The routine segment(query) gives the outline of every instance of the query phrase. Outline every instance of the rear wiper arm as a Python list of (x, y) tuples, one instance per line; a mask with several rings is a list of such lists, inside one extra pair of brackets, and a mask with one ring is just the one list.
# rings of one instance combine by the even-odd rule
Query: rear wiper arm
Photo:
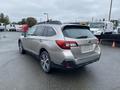
[(88, 38), (88, 36), (81, 36), (79, 37), (75, 37), (78, 38)]

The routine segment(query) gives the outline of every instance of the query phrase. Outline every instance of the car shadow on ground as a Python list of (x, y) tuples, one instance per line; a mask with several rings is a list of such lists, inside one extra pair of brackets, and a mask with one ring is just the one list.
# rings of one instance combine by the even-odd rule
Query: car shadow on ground
[[(64, 90), (78, 90), (78, 88), (83, 88), (83, 89), (89, 86), (92, 80), (92, 83), (95, 83), (97, 79), (98, 80), (94, 70), (95, 70), (95, 69), (94, 65), (90, 65), (83, 67), (82, 67), (78, 69), (70, 70), (54, 69), (53, 69), (51, 73), (47, 73), (43, 72), (42, 68), (40, 68), (40, 64), (38, 58), (34, 55), (30, 53), (26, 53), (26, 55), (23, 55), (22, 60), (23, 58), (22, 64), (22, 66), (24, 62), (25, 63), (23, 67), (27, 68), (26, 69), (26, 70), (27, 71), (23, 72), (26, 77), (26, 72), (30, 71), (29, 72), (29, 76), (33, 78), (29, 78), (30, 83), (32, 80), (36, 80), (36, 82), (42, 83), (42, 84), (46, 86), (46, 87), (43, 88), (46, 90), (55, 90), (53, 89), (57, 90), (61, 90), (59, 88), (63, 87), (61, 88)], [(25, 79), (26, 81), (26, 78)]]
[[(91, 74), (90, 66), (89, 65), (87, 66), (81, 67), (76, 69), (66, 70), (57, 68), (53, 68), (51, 72), (50, 73), (46, 73), (44, 74), (50, 75), (54, 75), (52, 76), (56, 75), (54, 76), (62, 76), (71, 77), (75, 76), (73, 77), (79, 76), (83, 76), (81, 75), (85, 76), (89, 76), (89, 74)], [(42, 68), (40, 67), (40, 63), (38, 57), (33, 54), (32, 54), (28, 52), (27, 51), (27, 56), (30, 56), (28, 57), (33, 58), (31, 59), (35, 61), (33, 62), (37, 62), (37, 64), (40, 68), (40, 71), (42, 71), (42, 73), (44, 73), (42, 70)], [(33, 68), (34, 68), (34, 67), (33, 66)]]

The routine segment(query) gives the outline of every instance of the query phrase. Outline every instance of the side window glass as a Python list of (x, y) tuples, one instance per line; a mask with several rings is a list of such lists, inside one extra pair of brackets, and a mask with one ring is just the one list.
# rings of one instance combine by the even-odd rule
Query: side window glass
[(44, 27), (43, 36), (47, 36), (47, 31), (48, 33), (47, 27)]
[(49, 27), (47, 27), (47, 35), (45, 36), (52, 36), (56, 35), (56, 33), (53, 28)]
[(27, 35), (33, 35), (36, 29), (36, 27), (34, 26), (30, 28), (29, 29), (27, 33)]
[(35, 30), (34, 35), (39, 36), (43, 36), (44, 27), (43, 26), (39, 26), (36, 28), (36, 32)]

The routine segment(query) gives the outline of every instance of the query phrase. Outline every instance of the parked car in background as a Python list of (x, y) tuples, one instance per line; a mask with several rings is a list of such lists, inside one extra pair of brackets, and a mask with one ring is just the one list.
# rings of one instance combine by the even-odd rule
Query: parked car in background
[(113, 32), (113, 34), (120, 34), (120, 26), (118, 26)]
[(118, 25), (116, 29), (114, 30), (114, 34), (120, 34), (120, 21), (118, 21)]
[(117, 29), (117, 33), (120, 34), (120, 26), (118, 26)]
[(7, 31), (16, 31), (16, 29), (15, 24), (8, 24), (6, 27)]
[(80, 68), (78, 67), (84, 66), (91, 63), (98, 61), (100, 57), (101, 53), (100, 47), (99, 47), (97, 38), (90, 32), (89, 27), (85, 26), (76, 25), (68, 24), (57, 25), (53, 24), (39, 24), (41, 25), (36, 25), (29, 29), (27, 33), (21, 36), (18, 41), (19, 50), (21, 54), (23, 54), (27, 51), (28, 51), (38, 56), (39, 60), (40, 60), (40, 64), (44, 72), (50, 72), (52, 68), (56, 68), (71, 69)]
[(91, 22), (89, 23), (90, 29), (94, 35), (98, 35), (107, 34), (112, 34), (113, 30), (113, 23), (108, 21), (103, 21), (105, 22)]
[(0, 23), (0, 31), (4, 31), (5, 29), (5, 24), (4, 23)]
[(104, 26), (105, 24), (104, 29), (104, 34), (112, 34), (113, 30), (114, 31), (113, 27), (114, 27), (113, 23), (108, 21), (104, 21)]

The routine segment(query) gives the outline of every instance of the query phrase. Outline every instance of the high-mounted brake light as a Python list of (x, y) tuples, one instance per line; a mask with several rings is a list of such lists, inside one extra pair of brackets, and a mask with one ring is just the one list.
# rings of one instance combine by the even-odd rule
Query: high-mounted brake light
[(72, 47), (77, 47), (79, 45), (74, 41), (68, 41), (60, 40), (56, 40), (56, 43), (60, 48), (65, 49), (70, 49)]

